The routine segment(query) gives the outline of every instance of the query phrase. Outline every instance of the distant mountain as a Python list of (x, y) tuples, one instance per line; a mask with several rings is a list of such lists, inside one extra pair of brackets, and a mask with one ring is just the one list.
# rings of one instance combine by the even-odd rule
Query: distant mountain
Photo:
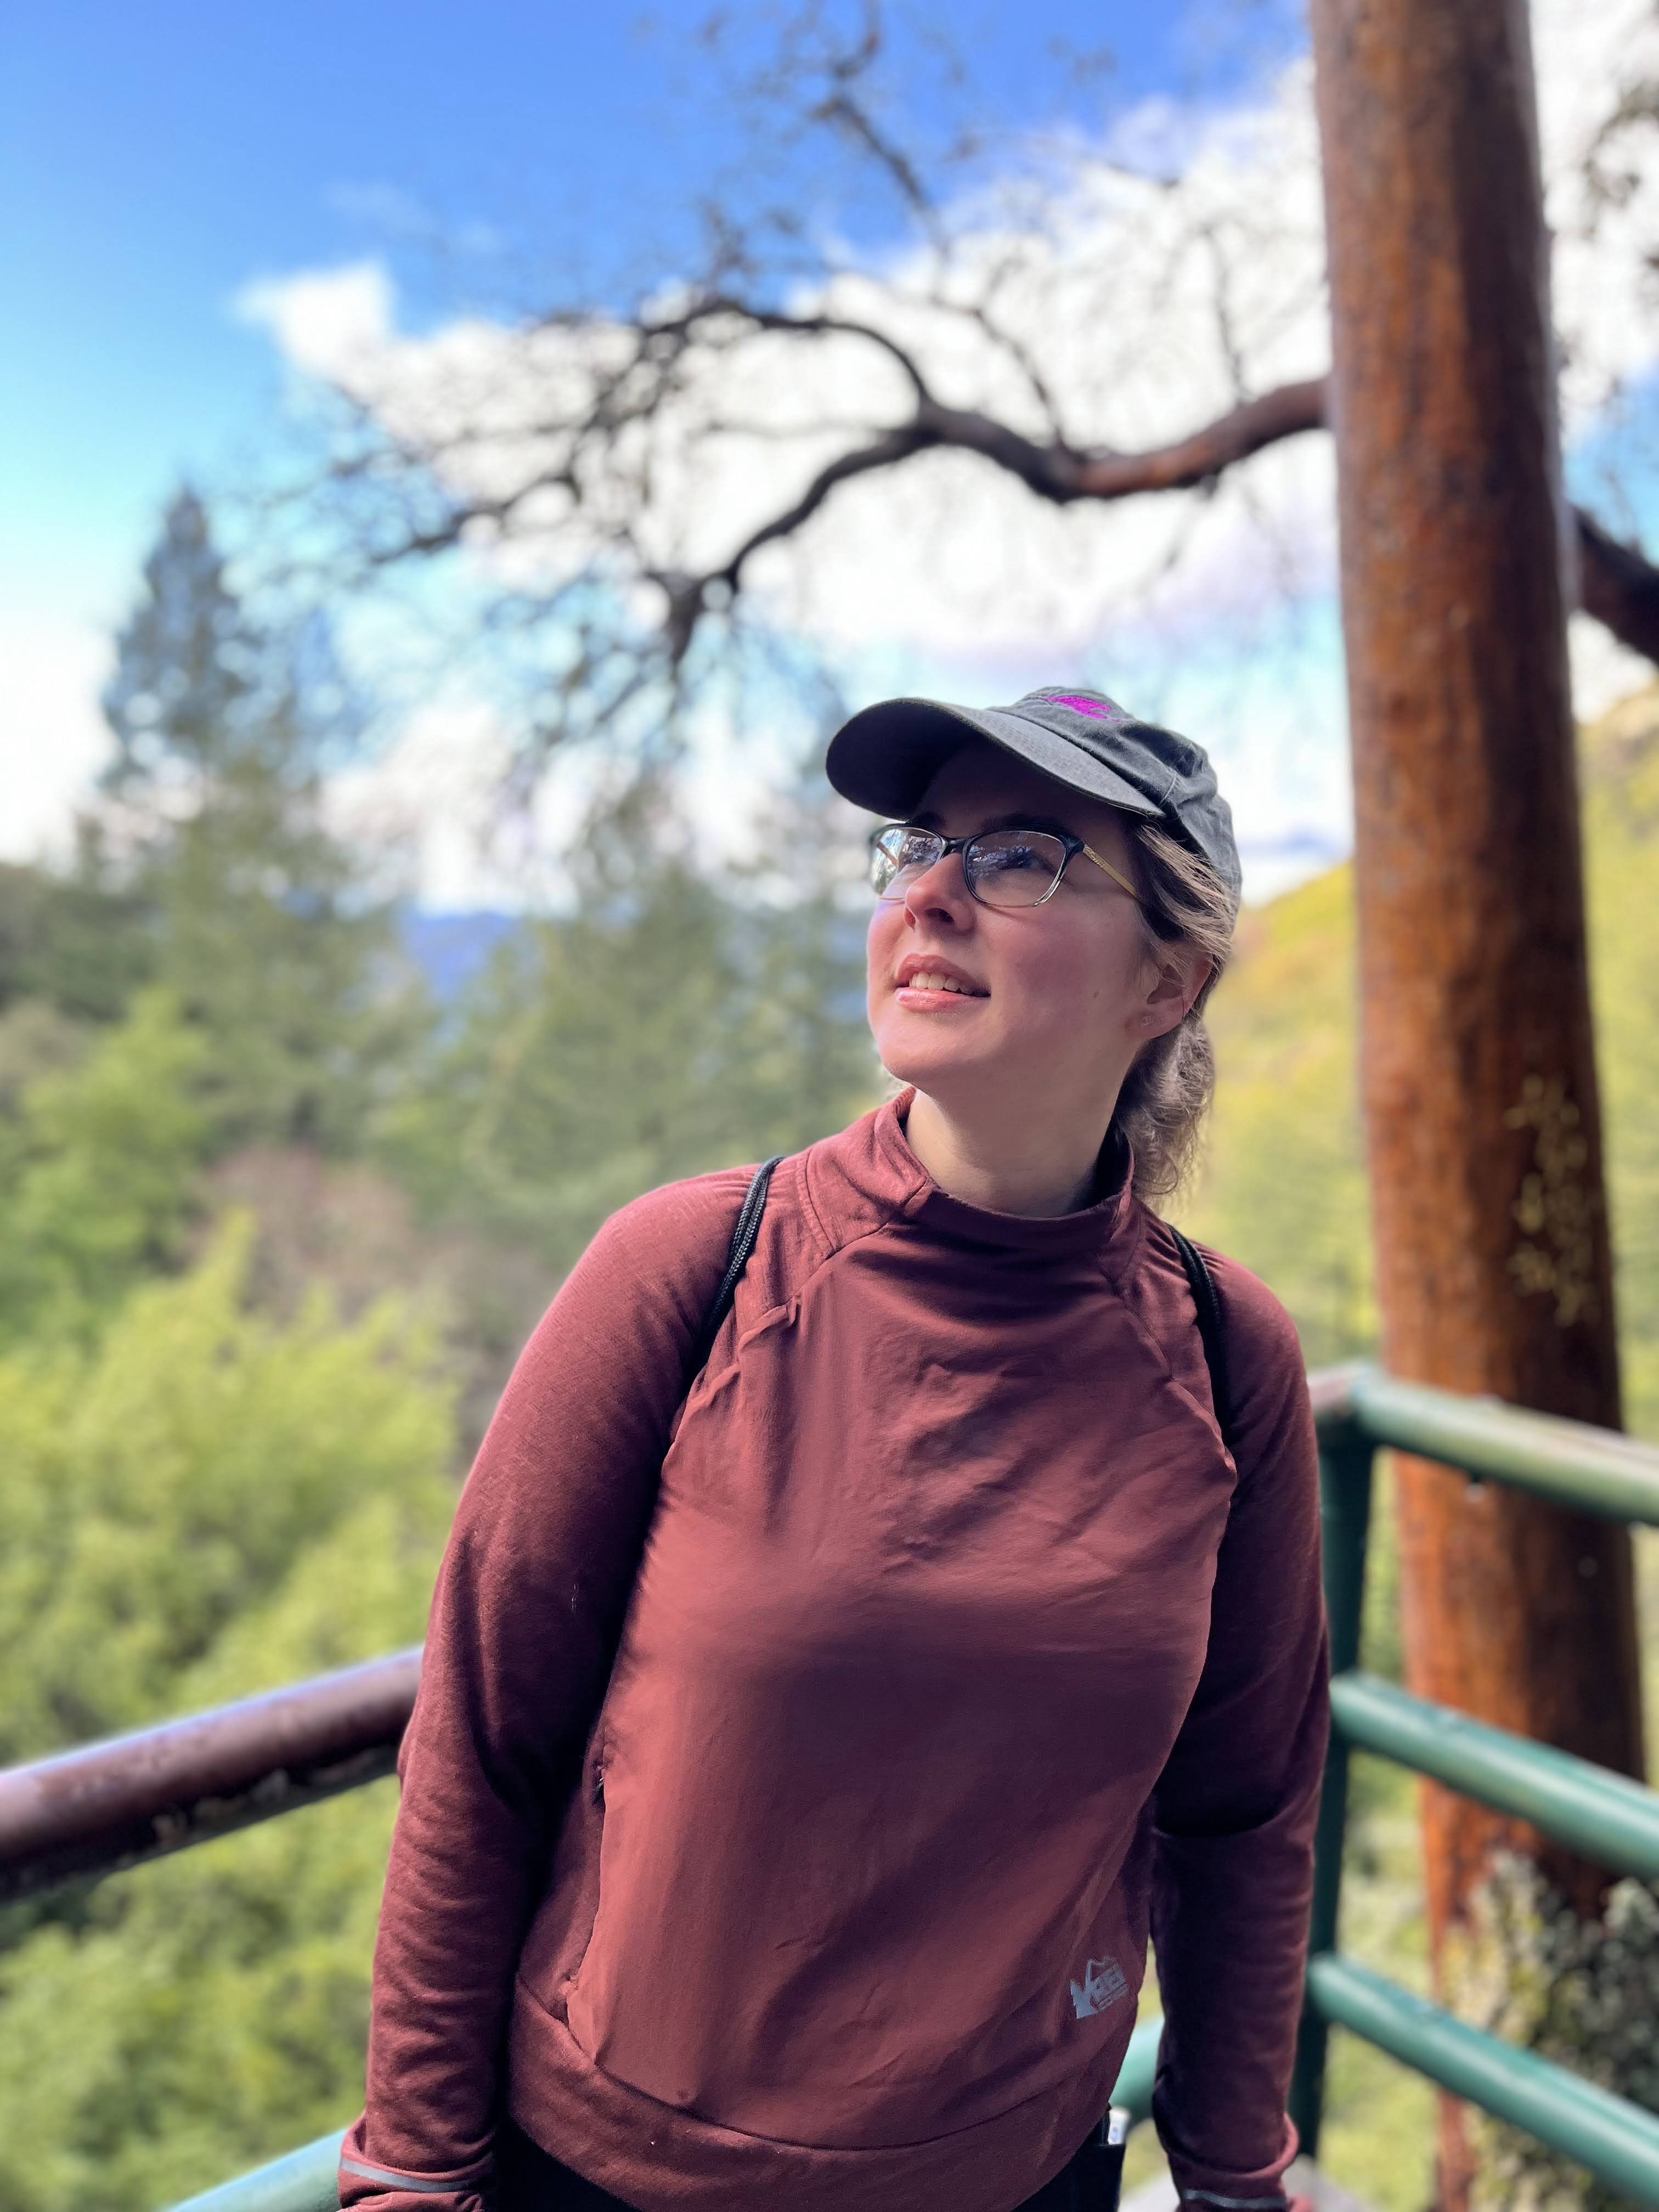
[(409, 908), (402, 917), (400, 927), (404, 947), (441, 1001), (453, 999), (475, 975), (499, 944), (520, 926), (520, 915), (488, 909), (459, 912), (428, 912)]

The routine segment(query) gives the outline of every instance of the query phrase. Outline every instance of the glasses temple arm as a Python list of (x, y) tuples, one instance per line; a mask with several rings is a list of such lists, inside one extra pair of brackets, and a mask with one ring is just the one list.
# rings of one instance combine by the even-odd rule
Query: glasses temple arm
[(1104, 871), (1139, 903), (1141, 896), (1135, 885), (1115, 866), (1085, 842), (1080, 846), (1083, 853)]

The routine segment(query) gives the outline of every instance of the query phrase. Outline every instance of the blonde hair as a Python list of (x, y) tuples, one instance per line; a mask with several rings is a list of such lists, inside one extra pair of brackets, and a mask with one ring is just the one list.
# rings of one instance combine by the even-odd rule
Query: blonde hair
[(1126, 1076), (1114, 1110), (1112, 1125), (1126, 1136), (1133, 1150), (1133, 1194), (1145, 1200), (1170, 1198), (1182, 1188), (1196, 1164), (1205, 1120), (1215, 1091), (1215, 1059), (1203, 1012), (1230, 957), (1237, 913), (1234, 896), (1207, 862), (1153, 822), (1124, 816), (1142, 899), (1140, 912), (1148, 957), (1160, 962), (1173, 944), (1183, 943), (1202, 951), (1211, 963), (1210, 973), (1179, 1025), (1143, 1048)]

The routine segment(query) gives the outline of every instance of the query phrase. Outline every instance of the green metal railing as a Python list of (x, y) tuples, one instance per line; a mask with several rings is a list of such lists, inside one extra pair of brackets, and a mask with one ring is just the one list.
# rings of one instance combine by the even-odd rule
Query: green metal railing
[[(1332, 1642), (1332, 1740), (1317, 1828), (1306, 2002), (1289, 2104), (1306, 2152), (1317, 2151), (1329, 2026), (1343, 2026), (1455, 2095), (1522, 2129), (1638, 2201), (1659, 2205), (1659, 2118), (1540, 2057), (1471, 2027), (1337, 1952), (1350, 1748), (1376, 1753), (1517, 1818), (1613, 1872), (1659, 1881), (1659, 1796), (1624, 1777), (1418, 1698), (1358, 1668), (1374, 1454), (1396, 1447), (1582, 1511), (1659, 1527), (1659, 1451), (1611, 1432), (1397, 1381), (1359, 1366), (1312, 1378), (1320, 1446), (1326, 1599)], [(96, 1869), (113, 1870), (386, 1773), (413, 1692), (417, 1654), (410, 1654), (0, 1777), (0, 1895), (36, 1893)], [(177, 2207), (175, 2212), (337, 2212), (337, 2131)], [(1148, 2115), (1162, 2022), (1154, 2018), (1135, 2028), (1113, 2099), (1138, 2121)]]
[(1316, 1836), (1306, 2005), (1289, 2104), (1306, 2151), (1316, 2153), (1321, 2127), (1328, 2027), (1342, 2025), (1453, 2094), (1521, 2128), (1638, 2200), (1659, 2205), (1659, 2117), (1536, 2055), (1472, 2027), (1336, 1951), (1350, 1749), (1379, 1754), (1533, 1826), (1611, 1872), (1659, 1879), (1659, 1796), (1626, 1778), (1416, 1697), (1358, 1668), (1374, 1454), (1394, 1446), (1577, 1510), (1659, 1527), (1659, 1451), (1609, 1431), (1395, 1380), (1372, 1369), (1358, 1368), (1314, 1378), (1321, 1462), (1325, 1588), (1332, 1648), (1332, 1738)]

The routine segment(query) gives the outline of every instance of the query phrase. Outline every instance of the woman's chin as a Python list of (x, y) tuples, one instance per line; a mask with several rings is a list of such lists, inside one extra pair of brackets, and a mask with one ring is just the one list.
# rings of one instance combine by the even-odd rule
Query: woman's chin
[(897, 1024), (891, 1025), (876, 1040), (882, 1065), (895, 1080), (930, 1092), (987, 1066), (987, 1056), (982, 1049), (975, 1050), (967, 1039), (903, 1033), (913, 1026), (907, 1023), (902, 1031)]

